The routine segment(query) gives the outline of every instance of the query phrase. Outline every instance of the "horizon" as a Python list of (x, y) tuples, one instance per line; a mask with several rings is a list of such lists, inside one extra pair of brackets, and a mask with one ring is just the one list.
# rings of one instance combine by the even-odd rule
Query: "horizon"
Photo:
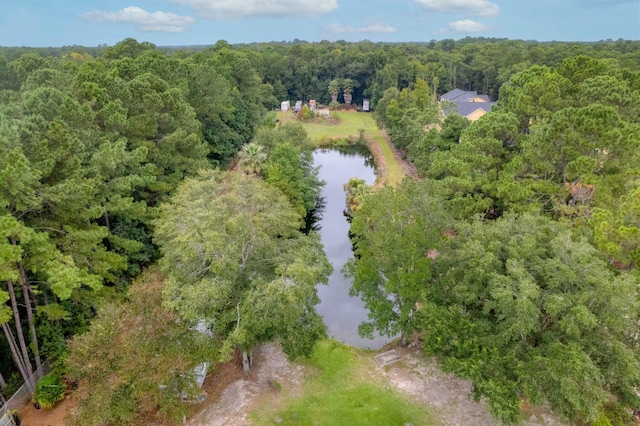
[[(109, 47), (121, 42), (128, 38), (132, 38), (141, 43), (147, 42), (154, 44), (156, 48), (204, 48), (213, 47), (218, 42), (223, 41), (232, 46), (243, 46), (259, 44), (310, 44), (339, 43), (344, 42), (348, 44), (368, 43), (377, 44), (429, 44), (433, 42), (437, 43), (446, 40), (452, 40), (448, 38), (434, 39), (426, 41), (415, 41), (411, 40), (403, 41), (372, 41), (367, 39), (355, 40), (351, 41), (345, 40), (324, 40), (314, 41), (293, 39), (289, 40), (255, 41), (251, 42), (233, 43), (223, 39), (216, 40), (212, 43), (200, 44), (188, 44), (162, 45), (156, 44), (149, 40), (143, 39), (137, 39), (133, 37), (126, 37), (111, 44), (90, 45), (76, 44), (55, 45), (43, 46), (21, 45), (0, 45), (0, 48), (15, 49), (25, 48), (34, 49), (59, 49), (69, 47), (98, 48)], [(511, 41), (530, 43), (550, 44), (554, 43), (569, 44), (591, 44), (625, 42), (640, 42), (640, 40), (626, 39), (622, 38), (616, 39), (605, 39), (589, 41), (581, 40), (549, 40), (543, 41), (532, 39), (502, 38), (495, 37), (471, 36), (467, 36), (462, 38), (453, 39), (456, 43), (467, 39), (475, 41), (483, 40), (488, 42)]]
[(230, 44), (279, 43), (297, 39), (311, 43), (343, 41), (355, 43), (368, 40), (374, 43), (428, 43), (433, 40), (473, 38), (479, 37), (542, 42), (595, 42), (620, 39), (633, 41), (640, 40), (640, 2), (636, 0), (541, 0), (535, 4), (526, 3), (514, 4), (505, 0), (371, 0), (364, 7), (359, 0), (278, 0), (267, 3), (255, 0), (113, 0), (107, 3), (100, 0), (80, 2), (61, 0), (43, 3), (38, 0), (15, 2), (0, 0), (4, 3), (0, 21), (0, 45), (7, 47), (47, 47), (112, 45), (127, 38), (150, 42), (158, 46), (207, 46), (223, 39)]

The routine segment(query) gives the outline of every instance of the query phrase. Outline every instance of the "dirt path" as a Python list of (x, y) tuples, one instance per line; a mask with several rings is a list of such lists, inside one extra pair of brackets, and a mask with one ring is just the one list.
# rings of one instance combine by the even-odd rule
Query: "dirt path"
[[(378, 367), (390, 384), (404, 394), (409, 396), (417, 403), (425, 405), (441, 425), (451, 426), (458, 425), (481, 425), (485, 426), (502, 425), (489, 412), (484, 400), (475, 403), (471, 395), (472, 387), (471, 382), (459, 378), (453, 375), (445, 373), (439, 368), (434, 360), (427, 359), (420, 354), (419, 350), (415, 348), (396, 348), (402, 359), (398, 363), (385, 367)], [(529, 414), (530, 417), (521, 424), (524, 426), (560, 426), (564, 424), (551, 415), (544, 409), (537, 409)]]
[[(443, 372), (433, 360), (425, 359), (415, 347), (411, 348), (395, 348), (401, 357), (401, 361), (386, 367), (379, 366), (373, 359), (376, 353), (371, 354), (372, 375), (383, 378), (392, 387), (411, 398), (415, 403), (423, 405), (429, 410), (440, 425), (447, 426), (497, 426), (502, 424), (492, 417), (483, 401), (475, 402), (471, 397), (471, 383)], [(204, 404), (201, 410), (191, 418), (187, 425), (192, 426), (243, 426), (251, 424), (250, 413), (257, 406), (274, 401), (283, 395), (300, 396), (306, 369), (299, 365), (290, 363), (277, 345), (270, 343), (261, 346), (256, 352), (256, 360), (254, 370), (248, 375), (239, 377), (224, 388), (217, 399)], [(564, 425), (542, 408), (531, 412), (529, 419), (523, 422), (523, 426), (559, 426)], [(274, 380), (281, 385), (282, 392), (273, 385)]]
[[(301, 389), (305, 373), (303, 366), (290, 363), (278, 345), (272, 343), (268, 343), (260, 346), (254, 353), (254, 366), (249, 374), (243, 375), (240, 370), (239, 361), (237, 361), (237, 368), (240, 373), (239, 377), (224, 388), (217, 399), (207, 398), (210, 404), (205, 403), (202, 409), (191, 418), (187, 425), (192, 426), (242, 426), (251, 424), (249, 414), (257, 402), (280, 397), (281, 392), (293, 396), (298, 395)], [(214, 382), (213, 389), (217, 386)]]

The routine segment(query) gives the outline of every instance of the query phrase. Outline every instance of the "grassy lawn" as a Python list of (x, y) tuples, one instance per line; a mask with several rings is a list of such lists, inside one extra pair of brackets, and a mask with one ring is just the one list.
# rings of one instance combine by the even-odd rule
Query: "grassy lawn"
[(306, 379), (301, 396), (294, 398), (285, 396), (285, 388), (279, 399), (269, 401), (252, 412), (252, 421), (258, 425), (348, 425), (352, 426), (387, 425), (435, 425), (433, 419), (425, 409), (411, 402), (377, 378), (370, 357), (365, 356), (365, 352), (344, 345), (331, 339), (318, 343), (311, 357), (305, 364), (314, 372)]
[[(308, 122), (302, 122), (303, 126), (312, 140), (318, 142), (328, 138), (358, 137), (360, 130), (364, 130), (367, 141), (371, 144), (370, 148), (376, 159), (376, 163), (384, 162), (384, 166), (379, 168), (383, 175), (379, 177), (379, 184), (397, 185), (404, 177), (405, 173), (401, 165), (394, 157), (390, 146), (382, 132), (377, 128), (372, 114), (368, 113), (351, 111), (340, 111), (336, 113), (340, 118), (340, 122), (335, 124)], [(296, 121), (293, 113), (289, 112), (285, 113), (277, 112), (277, 117), (282, 123), (286, 123)]]

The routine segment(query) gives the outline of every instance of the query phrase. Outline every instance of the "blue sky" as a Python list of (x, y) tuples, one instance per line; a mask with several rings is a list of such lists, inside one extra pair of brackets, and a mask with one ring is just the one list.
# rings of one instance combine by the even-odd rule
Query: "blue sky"
[(212, 44), (221, 39), (234, 43), (304, 40), (310, 41), (337, 40), (357, 41), (362, 40), (398, 42), (477, 36), (546, 41), (592, 41), (623, 38), (633, 40), (640, 40), (640, 0), (0, 0), (0, 46), (48, 46), (113, 44), (128, 37), (161, 45), (193, 45)]

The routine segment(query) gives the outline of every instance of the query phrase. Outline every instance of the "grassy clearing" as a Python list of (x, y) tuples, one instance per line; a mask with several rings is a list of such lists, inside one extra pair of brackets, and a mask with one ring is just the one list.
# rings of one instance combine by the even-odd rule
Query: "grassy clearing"
[[(336, 125), (323, 122), (302, 122), (303, 126), (312, 140), (319, 144), (328, 139), (337, 138), (358, 137), (361, 130), (365, 131), (365, 138), (370, 144), (369, 148), (375, 157), (379, 175), (378, 184), (396, 185), (404, 178), (405, 174), (403, 167), (394, 156), (390, 146), (384, 135), (377, 127), (372, 114), (352, 111), (340, 111), (336, 113), (340, 120)], [(292, 122), (296, 120), (291, 112), (283, 113), (278, 111), (277, 118), (283, 123)]]
[[(340, 118), (339, 124), (331, 124), (324, 122), (302, 122), (303, 126), (311, 139), (315, 141), (326, 138), (331, 138), (355, 136), (357, 137), (361, 128), (367, 131), (377, 130), (372, 115), (368, 113), (360, 113), (352, 111), (340, 111), (332, 113)], [(277, 118), (284, 123), (296, 121), (295, 117), (292, 112), (283, 113), (278, 111)]]
[(305, 363), (313, 373), (307, 378), (300, 397), (293, 398), (282, 395), (279, 399), (269, 401), (252, 412), (252, 421), (258, 425), (348, 425), (352, 426), (387, 425), (432, 425), (436, 424), (425, 409), (411, 402), (377, 378), (372, 370), (372, 360), (364, 352), (332, 340), (326, 340), (318, 344), (310, 359)]

